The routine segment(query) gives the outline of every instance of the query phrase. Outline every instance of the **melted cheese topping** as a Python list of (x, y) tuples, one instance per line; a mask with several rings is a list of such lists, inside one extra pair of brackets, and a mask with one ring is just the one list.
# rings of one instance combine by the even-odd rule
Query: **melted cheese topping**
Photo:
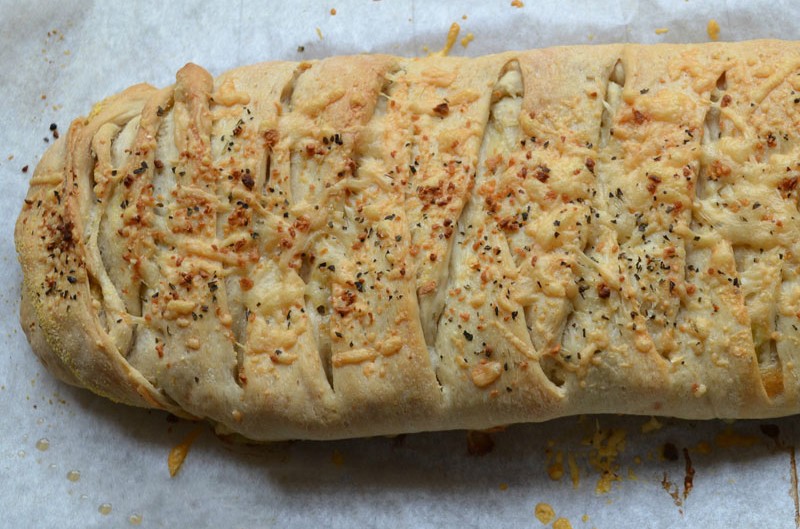
[[(94, 390), (124, 401), (179, 410), (255, 438), (332, 437), (451, 427), (478, 427), (596, 411), (699, 417), (772, 415), (797, 411), (800, 300), (798, 194), (800, 143), (797, 131), (800, 52), (794, 44), (772, 42), (658, 47), (623, 45), (514, 52), (476, 59), (445, 58), (460, 30), (454, 23), (442, 53), (421, 59), (361, 56), (302, 63), (267, 63), (235, 70), (215, 79), (194, 64), (179, 71), (175, 85), (160, 91), (141, 85), (99, 104), (52, 148), (36, 172), (16, 231), (27, 290), (58, 361)], [(613, 435), (597, 441), (598, 465), (613, 467), (614, 453), (625, 441)]]

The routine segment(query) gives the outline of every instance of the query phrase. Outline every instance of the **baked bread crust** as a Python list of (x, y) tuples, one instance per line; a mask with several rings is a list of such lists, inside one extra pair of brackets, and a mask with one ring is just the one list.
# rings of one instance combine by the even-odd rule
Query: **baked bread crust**
[(355, 56), (300, 63), (273, 62), (238, 68), (216, 78), (192, 63), (179, 70), (175, 85), (161, 90), (140, 84), (96, 105), (48, 150), (36, 169), (14, 233), (24, 279), (21, 321), (35, 352), (57, 377), (119, 402), (210, 419), (221, 430), (257, 440), (328, 439), (542, 421), (565, 415), (604, 412), (703, 418), (770, 417), (797, 413), (800, 307), (798, 206), (800, 91), (800, 44), (791, 42), (759, 41), (694, 45), (620, 45), (549, 48), (476, 58)]

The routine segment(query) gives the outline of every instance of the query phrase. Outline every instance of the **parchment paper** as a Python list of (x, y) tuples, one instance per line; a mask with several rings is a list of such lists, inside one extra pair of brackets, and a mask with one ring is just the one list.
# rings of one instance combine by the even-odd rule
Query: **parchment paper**
[[(676, 527), (795, 527), (797, 483), (793, 452), (800, 435), (797, 418), (729, 423), (664, 420), (651, 424), (646, 417), (574, 417), (539, 425), (519, 425), (491, 435), (495, 447), (483, 456), (470, 455), (465, 432), (435, 433), (328, 443), (298, 442), (255, 447), (230, 445), (216, 438), (205, 425), (171, 420), (166, 414), (127, 408), (54, 381), (33, 356), (18, 324), (19, 270), (13, 246), (12, 230), (34, 166), (52, 138), (50, 122), (65, 130), (72, 118), (88, 113), (92, 103), (139, 81), (165, 86), (184, 63), (194, 60), (216, 75), (229, 68), (262, 60), (316, 58), (337, 54), (383, 52), (412, 56), (441, 48), (452, 22), (462, 25), (459, 40), (471, 32), (475, 38), (466, 48), (457, 42), (451, 53), (469, 55), (553, 45), (616, 42), (700, 42), (708, 40), (707, 25), (712, 18), (720, 23), (720, 39), (800, 38), (800, 5), (791, 2), (701, 1), (533, 2), (515, 8), (510, 2), (297, 1), (258, 3), (35, 1), (0, 1), (0, 233), (1, 284), (0, 351), (0, 527), (404, 527), (545, 527), (535, 515), (536, 504), (545, 503), (575, 528)], [(166, 460), (170, 449), (199, 427), (200, 434), (177, 477), (169, 477)]]

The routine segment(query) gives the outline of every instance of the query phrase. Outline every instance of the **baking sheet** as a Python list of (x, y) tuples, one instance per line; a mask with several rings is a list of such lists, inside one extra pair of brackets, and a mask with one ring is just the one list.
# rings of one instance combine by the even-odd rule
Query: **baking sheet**
[[(760, 38), (800, 39), (800, 7), (791, 2), (689, 1), (522, 2), (517, 8), (510, 1), (444, 2), (356, 1), (203, 4), (195, 2), (0, 1), (0, 174), (4, 191), (0, 197), (0, 261), (2, 267), (0, 389), (0, 524), (9, 527), (395, 527), (567, 527), (581, 528), (642, 527), (795, 527), (798, 516), (794, 447), (800, 438), (797, 418), (764, 421), (702, 422), (610, 416), (569, 418), (540, 425), (519, 425), (491, 435), (492, 449), (483, 438), (483, 455), (470, 454), (466, 432), (449, 432), (336, 442), (298, 442), (259, 446), (234, 446), (215, 437), (206, 425), (174, 420), (164, 413), (126, 408), (54, 381), (31, 353), (17, 320), (20, 274), (13, 247), (12, 228), (34, 166), (51, 139), (50, 122), (65, 130), (72, 118), (87, 113), (92, 103), (141, 80), (163, 87), (186, 61), (195, 61), (216, 74), (235, 66), (264, 60), (318, 58), (336, 54), (381, 52), (413, 56), (440, 49), (453, 21), (462, 26), (452, 54), (469, 55), (553, 45), (616, 42), (704, 42), (709, 19), (719, 22), (721, 40)], [(196, 430), (200, 433), (178, 475), (171, 479), (166, 462), (170, 449)], [(556, 514), (546, 525), (546, 520), (544, 503)], [(459, 41), (469, 33), (475, 38), (465, 47)]]

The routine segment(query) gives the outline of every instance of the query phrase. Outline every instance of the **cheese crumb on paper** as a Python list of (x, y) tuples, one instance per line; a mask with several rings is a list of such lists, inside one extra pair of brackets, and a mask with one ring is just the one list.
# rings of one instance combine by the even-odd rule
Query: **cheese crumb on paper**
[(174, 477), (177, 474), (186, 458), (193, 443), (199, 435), (201, 431), (201, 428), (197, 428), (186, 436), (183, 441), (171, 449), (168, 458), (168, 466), (170, 477)]
[(710, 39), (716, 41), (719, 39), (720, 27), (718, 23), (715, 19), (711, 19), (708, 23), (707, 28), (707, 33)]
[(664, 425), (658, 421), (656, 417), (651, 417), (646, 423), (642, 424), (641, 429), (641, 433), (649, 433), (661, 429)]
[(553, 529), (572, 529), (572, 526), (568, 519), (564, 518), (558, 518), (553, 524)]
[(535, 506), (535, 510), (534, 512), (536, 517), (542, 524), (546, 525), (553, 521), (555, 517), (555, 513), (553, 509), (549, 504), (545, 503), (539, 503)]

